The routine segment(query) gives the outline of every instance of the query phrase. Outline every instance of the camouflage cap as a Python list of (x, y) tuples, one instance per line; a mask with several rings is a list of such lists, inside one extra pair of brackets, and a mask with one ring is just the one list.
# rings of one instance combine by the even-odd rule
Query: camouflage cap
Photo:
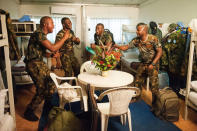
[(177, 24), (173, 23), (168, 26), (168, 31), (169, 33), (175, 30), (176, 30)]

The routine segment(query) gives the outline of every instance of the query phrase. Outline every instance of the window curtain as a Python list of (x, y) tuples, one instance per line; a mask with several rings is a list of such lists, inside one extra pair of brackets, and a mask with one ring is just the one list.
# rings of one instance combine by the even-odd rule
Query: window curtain
[[(64, 17), (67, 17), (71, 20), (72, 24), (72, 29), (75, 33), (76, 29), (76, 17), (74, 16), (64, 16), (57, 15), (53, 16), (49, 16), (53, 19), (54, 24), (54, 28), (53, 32), (47, 35), (48, 40), (52, 42), (53, 43), (55, 43), (56, 34), (62, 29), (61, 19)], [(41, 23), (40, 22), (40, 20), (42, 16), (32, 16), (31, 19), (31, 21), (33, 21), (37, 24)]]
[(95, 29), (97, 24), (100, 23), (104, 24), (105, 29), (108, 29), (113, 33), (114, 41), (119, 44), (122, 43), (122, 25), (131, 25), (132, 23), (132, 19), (130, 18), (88, 18), (87, 22), (88, 28), (88, 38), (90, 43), (94, 43), (94, 37)]

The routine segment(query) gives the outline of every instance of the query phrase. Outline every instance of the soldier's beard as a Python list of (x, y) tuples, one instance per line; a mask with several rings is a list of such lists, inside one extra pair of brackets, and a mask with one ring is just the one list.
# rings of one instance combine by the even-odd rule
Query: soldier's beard
[(65, 25), (65, 28), (69, 30), (71, 30), (71, 28), (67, 25)]

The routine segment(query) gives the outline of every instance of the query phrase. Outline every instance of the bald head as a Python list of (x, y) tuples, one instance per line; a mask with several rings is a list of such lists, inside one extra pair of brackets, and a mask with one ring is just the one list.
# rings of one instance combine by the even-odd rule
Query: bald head
[(148, 28), (147, 24), (143, 23), (139, 23), (138, 25), (137, 23), (136, 30), (137, 28), (136, 33), (139, 38), (140, 37), (146, 36), (148, 32)]
[(139, 26), (140, 27), (142, 27), (140, 28), (146, 32), (148, 32), (148, 28), (147, 24), (143, 23), (138, 23), (136, 27), (137, 30)]
[(45, 24), (47, 24), (49, 20), (52, 20), (52, 18), (48, 16), (45, 16), (41, 18), (40, 21), (40, 28), (43, 28)]
[(45, 34), (52, 33), (54, 28), (54, 26), (52, 18), (48, 16), (45, 16), (41, 18), (40, 21), (40, 27), (43, 31)]

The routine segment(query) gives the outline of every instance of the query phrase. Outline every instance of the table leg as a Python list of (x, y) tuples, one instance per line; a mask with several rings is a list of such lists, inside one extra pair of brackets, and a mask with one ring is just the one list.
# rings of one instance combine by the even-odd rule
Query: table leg
[(89, 108), (91, 112), (91, 131), (96, 131), (97, 130), (98, 116), (97, 106), (96, 101), (94, 97), (94, 87), (90, 87), (90, 84), (87, 85), (88, 95), (88, 102)]

